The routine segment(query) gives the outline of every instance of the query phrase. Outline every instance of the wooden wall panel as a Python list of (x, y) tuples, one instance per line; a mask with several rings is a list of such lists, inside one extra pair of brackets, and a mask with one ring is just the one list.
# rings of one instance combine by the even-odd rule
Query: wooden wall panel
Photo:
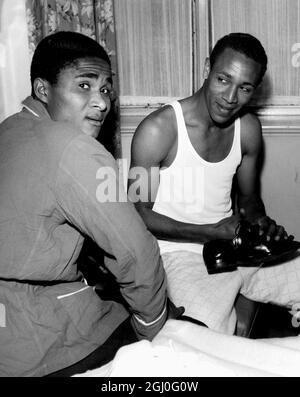
[(192, 91), (193, 72), (192, 67), (192, 0), (114, 0), (114, 9), (116, 25), (118, 71), (119, 75), (121, 104), (126, 104), (126, 96), (129, 105), (139, 104), (139, 102), (148, 102), (147, 97), (179, 97), (188, 96)]
[(210, 9), (208, 0), (195, 0), (193, 12), (194, 29), (193, 44), (194, 73), (194, 83), (193, 92), (197, 91), (203, 84), (203, 74), (205, 59), (209, 55), (210, 39), (210, 35), (211, 31), (210, 26)]
[(235, 32), (239, 31), (253, 34), (261, 41), (265, 48), (269, 59), (269, 65), (267, 74), (262, 89), (258, 93), (259, 98), (255, 101), (262, 104), (289, 105), (300, 104), (300, 0), (211, 0), (211, 13), (212, 45), (217, 39), (230, 32)]
[(290, 133), (286, 131), (280, 134), (270, 134), (266, 133), (264, 136), (265, 148), (265, 159), (261, 177), (262, 197), (266, 206), (267, 213), (272, 217), (280, 224), (284, 225), (288, 233), (294, 235), (296, 240), (300, 241), (300, 161), (299, 153), (300, 143), (300, 135)]

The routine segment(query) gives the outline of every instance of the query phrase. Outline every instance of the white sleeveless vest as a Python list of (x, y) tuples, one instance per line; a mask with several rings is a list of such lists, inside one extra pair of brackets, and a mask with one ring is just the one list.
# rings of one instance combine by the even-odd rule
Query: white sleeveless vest
[[(226, 158), (221, 161), (214, 163), (208, 162), (199, 156), (190, 141), (185, 123), (181, 106), (179, 102), (175, 101), (170, 104), (173, 108), (176, 114), (178, 134), (178, 141), (176, 157), (169, 167), (160, 170), (160, 183), (153, 209), (156, 212), (182, 222), (196, 224), (210, 224), (218, 222), (222, 219), (232, 215), (232, 208), (231, 196), (232, 180), (237, 168), (241, 161), (240, 122), (239, 117), (235, 122), (235, 126), (233, 142), (230, 152)], [(203, 244), (174, 242), (163, 240), (158, 240), (161, 252), (162, 253), (178, 250), (187, 250), (195, 252), (202, 253)]]

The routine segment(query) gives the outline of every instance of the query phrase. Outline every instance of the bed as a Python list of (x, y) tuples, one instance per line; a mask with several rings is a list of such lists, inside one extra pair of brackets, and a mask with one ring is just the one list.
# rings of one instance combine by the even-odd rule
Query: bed
[(279, 376), (286, 377), (300, 377), (300, 336), (264, 339), (249, 339), (238, 336), (225, 335), (188, 322), (176, 320), (168, 320), (163, 328), (152, 342), (144, 340), (121, 348), (112, 361), (100, 368), (86, 372), (74, 377), (275, 377)]

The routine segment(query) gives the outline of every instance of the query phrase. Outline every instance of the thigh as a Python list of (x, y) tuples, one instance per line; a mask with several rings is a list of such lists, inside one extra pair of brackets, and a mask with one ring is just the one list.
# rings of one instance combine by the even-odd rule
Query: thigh
[(170, 253), (164, 253), (162, 257), (167, 276), (168, 284), (168, 291), (171, 298), (176, 305), (185, 307), (185, 311), (184, 315), (194, 318), (202, 322), (212, 329), (222, 332), (233, 334), (235, 329), (236, 321), (236, 316), (234, 308), (234, 303), (241, 286), (242, 279), (238, 271), (209, 275), (204, 264), (202, 255), (195, 253), (184, 251), (177, 251)]
[(106, 341), (106, 342), (85, 358), (77, 363), (73, 365), (48, 375), (46, 377), (69, 377), (75, 374), (83, 373), (89, 370), (101, 367), (101, 366), (106, 364), (113, 359), (119, 348), (121, 347), (138, 341), (130, 322), (130, 318), (128, 318), (116, 329)]
[(241, 293), (250, 299), (266, 303), (268, 302), (288, 307), (300, 302), (300, 255), (289, 261), (276, 265), (267, 267), (255, 268), (238, 268), (243, 278), (243, 286), (241, 290)]

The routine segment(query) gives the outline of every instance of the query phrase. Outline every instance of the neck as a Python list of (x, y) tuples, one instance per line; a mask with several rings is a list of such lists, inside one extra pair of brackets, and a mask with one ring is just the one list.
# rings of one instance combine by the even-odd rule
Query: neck
[(207, 130), (213, 128), (217, 127), (220, 128), (220, 126), (215, 123), (213, 119), (212, 119), (208, 110), (206, 98), (205, 89), (206, 82), (205, 81), (203, 85), (200, 89), (196, 94), (197, 96), (197, 105), (198, 109), (201, 109), (201, 115), (199, 111), (201, 122), (201, 123)]

